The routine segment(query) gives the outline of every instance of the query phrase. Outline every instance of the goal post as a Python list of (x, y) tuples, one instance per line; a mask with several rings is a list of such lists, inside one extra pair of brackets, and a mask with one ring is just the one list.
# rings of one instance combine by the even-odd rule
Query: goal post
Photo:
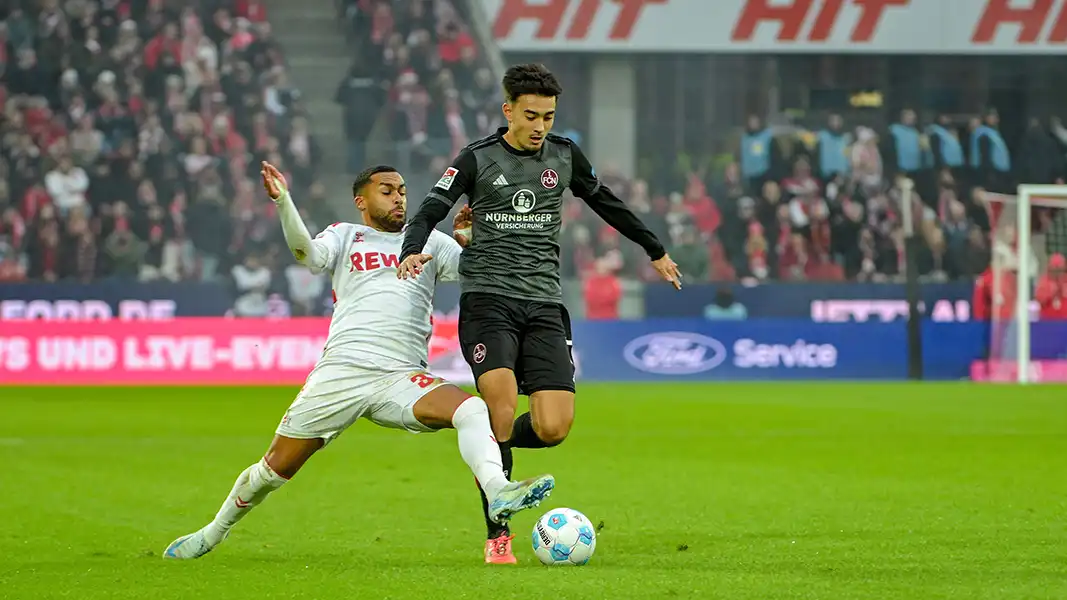
[[(1019, 186), (1015, 196), (989, 193), (985, 194), (990, 220), (990, 268), (988, 274), (992, 279), (980, 280), (977, 285), (990, 287), (977, 292), (988, 293), (990, 335), (988, 359), (982, 372), (972, 371), (983, 380), (1024, 384), (1043, 381), (1067, 381), (1067, 338), (1058, 345), (1056, 339), (1033, 339), (1033, 322), (1040, 321), (1045, 311), (1036, 291), (1052, 276), (1049, 272), (1050, 257), (1067, 252), (1067, 195), (1067, 185), (1042, 185), (1024, 184)], [(1045, 297), (1045, 306), (1054, 303)], [(1054, 304), (1059, 307), (1059, 291)], [(1053, 331), (1051, 337), (1061, 337)]]

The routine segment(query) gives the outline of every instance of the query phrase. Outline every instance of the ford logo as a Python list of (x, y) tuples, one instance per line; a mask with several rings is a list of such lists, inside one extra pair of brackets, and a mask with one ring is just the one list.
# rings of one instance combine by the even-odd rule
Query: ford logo
[(635, 368), (649, 373), (667, 375), (684, 375), (700, 373), (713, 369), (723, 363), (726, 358), (726, 347), (720, 342), (712, 338), (688, 332), (663, 332), (646, 335), (633, 340), (624, 347), (623, 354), (627, 362)]

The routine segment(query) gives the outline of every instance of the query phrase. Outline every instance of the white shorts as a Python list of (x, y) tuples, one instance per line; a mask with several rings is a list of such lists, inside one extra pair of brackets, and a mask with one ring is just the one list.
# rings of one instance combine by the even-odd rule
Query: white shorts
[(362, 368), (346, 363), (325, 361), (317, 364), (308, 377), (305, 384), (285, 414), (276, 431), (279, 435), (299, 439), (322, 438), (328, 443), (362, 416), (383, 427), (402, 429), (415, 433), (434, 431), (414, 418), (413, 407), (418, 400), (446, 382), (418, 369), (408, 372)]

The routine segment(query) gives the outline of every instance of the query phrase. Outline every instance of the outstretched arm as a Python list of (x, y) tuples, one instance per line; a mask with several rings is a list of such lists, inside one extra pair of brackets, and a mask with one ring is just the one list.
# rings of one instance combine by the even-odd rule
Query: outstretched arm
[(662, 277), (679, 289), (681, 276), (675, 263), (670, 258), (662, 244), (640, 219), (606, 186), (601, 183), (589, 161), (576, 144), (572, 144), (572, 173), (571, 189), (575, 195), (585, 201), (598, 216), (629, 239), (643, 248)]
[(664, 247), (656, 237), (632, 211), (605, 185), (601, 183), (588, 160), (577, 145), (572, 145), (573, 174), (571, 188), (575, 195), (585, 201), (598, 216), (629, 239), (642, 246), (651, 260), (658, 260), (666, 254)]
[(417, 275), (421, 270), (422, 264), (428, 261), (421, 253), (436, 225), (445, 218), (459, 199), (473, 190), (477, 169), (477, 160), (470, 150), (464, 149), (427, 195), (419, 209), (406, 228), (401, 255), (401, 264), (398, 270), (398, 277), (405, 278), (409, 275)]
[(285, 239), (294, 257), (316, 274), (331, 269), (336, 255), (340, 240), (339, 236), (331, 227), (321, 233), (314, 240), (307, 229), (292, 199), (283, 176), (274, 166), (264, 162), (261, 168), (264, 186), (268, 194), (276, 204)]

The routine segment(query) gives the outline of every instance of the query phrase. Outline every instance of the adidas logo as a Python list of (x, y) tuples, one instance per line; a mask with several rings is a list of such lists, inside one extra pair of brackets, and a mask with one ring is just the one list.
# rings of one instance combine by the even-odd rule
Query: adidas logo
[(497, 187), (501, 187), (509, 184), (503, 174), (502, 174), (493, 181), (493, 185)]

